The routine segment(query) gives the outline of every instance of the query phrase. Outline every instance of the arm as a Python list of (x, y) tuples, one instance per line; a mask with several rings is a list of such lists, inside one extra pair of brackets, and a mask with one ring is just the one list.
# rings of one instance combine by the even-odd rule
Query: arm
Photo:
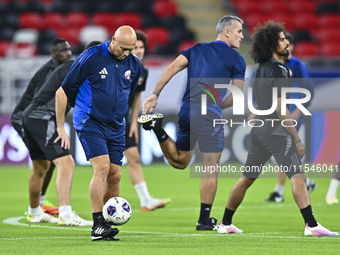
[[(174, 75), (188, 66), (188, 59), (182, 55), (180, 55), (168, 66), (159, 79), (153, 91), (154, 91), (159, 94), (165, 86)], [(146, 113), (150, 108), (150, 113), (152, 113), (157, 104), (157, 100), (159, 95), (152, 94), (144, 101), (143, 106), (143, 112), (141, 113), (146, 114)]]
[[(222, 108), (223, 109), (227, 108), (233, 105), (233, 95), (231, 94), (223, 101)], [(235, 79), (232, 81), (233, 85), (237, 87), (243, 91), (244, 81), (244, 80), (239, 79)]]
[(67, 97), (62, 87), (61, 87), (57, 90), (55, 99), (56, 115), (57, 128), (58, 136), (54, 142), (57, 142), (60, 138), (61, 140), (61, 147), (67, 149), (71, 148), (70, 147), (70, 141), (68, 136), (64, 128), (65, 118), (65, 113), (67, 105)]
[(131, 107), (131, 125), (130, 130), (129, 137), (131, 137), (134, 135), (135, 135), (136, 143), (138, 143), (138, 131), (137, 127), (138, 127), (137, 123), (137, 119), (140, 105), (141, 101), (141, 93), (139, 92), (135, 94), (134, 100)]
[(276, 111), (278, 115), (281, 122), (285, 120), (284, 124), (289, 127), (285, 127), (285, 128), (291, 137), (292, 137), (293, 141), (297, 148), (299, 152), (301, 159), (305, 154), (305, 147), (301, 141), (299, 137), (296, 129), (294, 126), (294, 122), (288, 119), (292, 119), (292, 117), (288, 109), (287, 110), (287, 114), (285, 115), (281, 115), (281, 98), (278, 98), (277, 106)]

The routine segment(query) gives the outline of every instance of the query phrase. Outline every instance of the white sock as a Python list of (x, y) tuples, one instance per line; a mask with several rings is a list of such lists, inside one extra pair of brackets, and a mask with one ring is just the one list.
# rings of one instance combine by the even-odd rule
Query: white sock
[(327, 193), (327, 197), (330, 196), (336, 196), (337, 190), (339, 185), (339, 181), (338, 179), (334, 179), (334, 178), (330, 181), (330, 185)]
[(29, 205), (28, 212), (29, 214), (35, 216), (37, 216), (41, 214), (42, 212), (42, 210), (40, 206), (39, 206), (35, 208), (31, 208)]
[(39, 204), (42, 205), (45, 203), (45, 195), (41, 195), (40, 193)]
[(139, 183), (135, 185), (134, 186), (137, 193), (140, 201), (141, 207), (144, 207), (148, 205), (148, 201), (152, 198), (149, 193), (147, 187), (145, 180), (144, 182)]
[(72, 210), (71, 205), (62, 205), (64, 206), (59, 206), (59, 216), (63, 218), (64, 219), (70, 218), (73, 214)]
[(281, 185), (277, 184), (275, 188), (275, 192), (277, 192), (281, 197), (283, 195), (284, 187), (284, 185)]

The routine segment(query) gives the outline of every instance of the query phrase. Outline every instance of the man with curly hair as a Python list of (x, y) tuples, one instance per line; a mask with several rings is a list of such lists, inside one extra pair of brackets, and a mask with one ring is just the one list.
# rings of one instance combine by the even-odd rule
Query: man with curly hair
[[(277, 103), (276, 110), (267, 115), (259, 116), (262, 126), (253, 127), (250, 135), (252, 144), (250, 148), (245, 166), (245, 170), (252, 169), (252, 171), (244, 171), (241, 177), (234, 186), (230, 194), (225, 210), (224, 216), (217, 233), (228, 233), (230, 228), (237, 229), (236, 233), (244, 232), (232, 225), (232, 217), (238, 207), (241, 203), (247, 190), (254, 182), (258, 178), (263, 166), (270, 157), (274, 156), (277, 163), (285, 169), (289, 169), (285, 174), (291, 179), (293, 195), (303, 217), (305, 222), (304, 236), (336, 236), (340, 234), (330, 231), (317, 223), (313, 215), (305, 182), (306, 177), (301, 167), (301, 159), (305, 154), (305, 147), (302, 143), (294, 126), (290, 112), (287, 108), (284, 115), (281, 110), (281, 88), (291, 87), (289, 69), (282, 64), (284, 57), (289, 51), (289, 43), (285, 36), (286, 32), (284, 26), (280, 23), (276, 23), (269, 21), (262, 26), (258, 26), (252, 37), (253, 44), (250, 54), (255, 63), (259, 63), (256, 73), (254, 83), (254, 90), (255, 98), (258, 103), (259, 110), (265, 110), (270, 109), (273, 104), (273, 89), (277, 91)], [(264, 121), (269, 119), (279, 121)], [(280, 123), (285, 122), (284, 126)]]

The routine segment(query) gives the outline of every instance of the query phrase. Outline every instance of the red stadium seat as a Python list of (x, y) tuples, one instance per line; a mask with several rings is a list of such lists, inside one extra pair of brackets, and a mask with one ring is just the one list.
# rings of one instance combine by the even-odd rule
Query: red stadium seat
[(287, 5), (284, 3), (280, 1), (266, 1), (265, 3), (261, 3), (263, 12), (268, 14), (273, 13), (287, 13)]
[(176, 16), (178, 11), (178, 8), (176, 3), (169, 1), (159, 0), (161, 1), (155, 1), (153, 5), (153, 11), (155, 14), (157, 16), (161, 18), (172, 16)]
[(115, 24), (115, 14), (110, 13), (106, 12), (98, 12), (93, 15), (93, 25), (102, 26), (106, 28), (109, 32), (112, 28), (113, 24)]
[(284, 24), (286, 31), (291, 32), (293, 29), (294, 31), (294, 24), (293, 20), (289, 14), (287, 13), (274, 13), (269, 15), (269, 19), (274, 21), (275, 22), (281, 22), (286, 24)]
[(20, 27), (23, 28), (32, 28), (37, 30), (41, 30), (44, 26), (44, 21), (43, 16), (37, 13), (25, 12), (20, 15)]
[(141, 29), (142, 22), (141, 20), (141, 16), (137, 13), (117, 13), (114, 25), (117, 28), (123, 25), (128, 25), (135, 29), (136, 30)]
[(178, 51), (179, 51), (179, 54), (183, 51), (195, 45), (196, 44), (198, 43), (195, 41), (185, 41), (181, 43), (180, 43)]
[(9, 48), (11, 44), (9, 41), (0, 41), (0, 57), (2, 57), (6, 56)]
[(241, 6), (247, 5), (255, 1), (252, 0), (233, 0), (231, 1), (233, 6), (238, 10), (240, 10), (238, 9), (243, 7)]
[(57, 29), (63, 27), (65, 27), (67, 23), (65, 23), (65, 20), (62, 14), (54, 12), (49, 12), (51, 13), (46, 13), (44, 16), (44, 28), (47, 29)]
[(340, 57), (340, 47), (339, 43), (326, 43), (321, 45), (321, 51), (322, 55), (326, 58), (336, 57)]
[(340, 15), (336, 14), (325, 14), (318, 16), (318, 22), (319, 28), (320, 30), (324, 29), (335, 28), (340, 30)]
[(66, 28), (61, 28), (57, 30), (57, 35), (58, 37), (66, 40), (72, 45), (79, 45), (79, 29), (77, 28), (72, 27), (68, 27)]
[(150, 52), (150, 53), (154, 53), (155, 50), (157, 46), (161, 45), (165, 45), (169, 43), (169, 33), (167, 29), (162, 27), (148, 27), (150, 28), (146, 28), (144, 31), (148, 38), (147, 45), (147, 47)]
[(340, 41), (340, 33), (339, 29), (335, 28), (327, 28), (329, 29), (325, 29), (321, 30), (321, 29), (315, 34), (320, 43), (323, 44), (336, 42), (339, 43)]
[(311, 57), (315, 57), (319, 55), (318, 48), (317, 44), (316, 44), (312, 42), (299, 42), (294, 45), (294, 48), (293, 53), (296, 57), (300, 58)]
[(68, 27), (72, 27), (80, 29), (81, 28), (87, 25), (88, 23), (89, 18), (87, 13), (83, 12), (71, 12), (66, 15), (66, 20)]
[(250, 32), (253, 32), (253, 28), (259, 23), (263, 24), (264, 21), (268, 21), (269, 16), (261, 13), (255, 14), (256, 13), (249, 15), (243, 19), (245, 24)]
[(294, 21), (296, 30), (304, 30), (308, 31), (312, 33), (316, 32), (318, 29), (318, 20), (316, 15), (314, 14), (308, 14), (305, 13), (301, 14), (294, 16)]
[(244, 4), (240, 5), (237, 6), (237, 10), (239, 13), (241, 17), (245, 17), (251, 14), (256, 13), (260, 13), (262, 10), (262, 6), (261, 2), (257, 2), (249, 1)]
[(315, 14), (316, 12), (316, 7), (314, 3), (306, 1), (298, 1), (294, 0), (292, 1), (291, 1), (287, 4), (288, 10), (291, 14), (296, 15), (298, 15), (302, 13), (306, 13)]

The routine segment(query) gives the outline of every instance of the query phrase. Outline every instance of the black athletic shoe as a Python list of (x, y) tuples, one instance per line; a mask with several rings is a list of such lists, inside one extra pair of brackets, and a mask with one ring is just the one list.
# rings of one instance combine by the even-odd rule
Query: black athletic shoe
[(119, 241), (120, 239), (116, 236), (112, 236), (114, 237), (109, 237), (102, 239), (105, 241)]
[(313, 192), (316, 187), (316, 183), (313, 181), (309, 179), (307, 179), (306, 184), (308, 193), (311, 194), (309, 193)]
[(91, 235), (92, 241), (104, 240), (107, 238), (111, 238), (118, 234), (119, 232), (120, 231), (116, 228), (110, 228), (112, 227), (108, 224), (106, 223), (102, 223), (98, 225), (97, 225), (94, 227), (92, 227)]
[(264, 200), (267, 202), (282, 202), (284, 201), (284, 197), (281, 195), (278, 194), (280, 193), (274, 192), (266, 199)]
[(207, 225), (203, 224), (199, 221), (196, 223), (196, 230), (217, 230), (219, 226), (217, 225), (217, 221), (219, 221), (215, 218), (213, 217), (209, 219), (209, 223)]
[(148, 114), (142, 115), (137, 119), (138, 123), (142, 124), (143, 125), (143, 129), (148, 130), (154, 129), (156, 127), (161, 127), (162, 125), (163, 118), (163, 114), (159, 113), (155, 113), (151, 114)]

